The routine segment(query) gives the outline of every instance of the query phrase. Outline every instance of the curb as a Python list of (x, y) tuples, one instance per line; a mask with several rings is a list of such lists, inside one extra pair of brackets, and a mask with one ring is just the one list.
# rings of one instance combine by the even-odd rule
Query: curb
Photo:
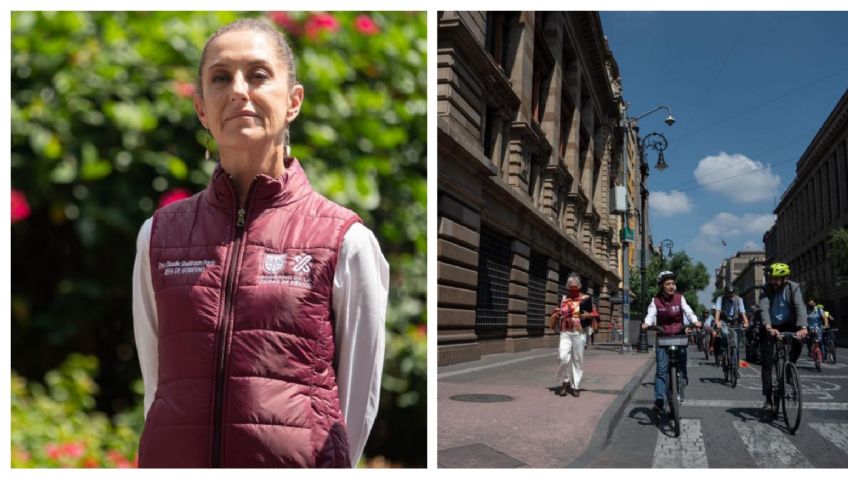
[(649, 359), (624, 388), (622, 393), (613, 401), (601, 417), (592, 436), (588, 447), (581, 455), (565, 466), (567, 468), (585, 468), (599, 456), (610, 440), (613, 430), (619, 421), (624, 411), (638, 387), (655, 363), (655, 359)]

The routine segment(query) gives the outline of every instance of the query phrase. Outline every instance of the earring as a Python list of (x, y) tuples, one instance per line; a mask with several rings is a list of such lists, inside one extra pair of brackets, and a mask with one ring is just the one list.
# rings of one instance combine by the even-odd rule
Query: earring
[(285, 134), (285, 138), (286, 144), (284, 149), (284, 153), (286, 157), (290, 157), (291, 155), (290, 140), (290, 134), (288, 129), (287, 127)]
[(209, 136), (210, 136), (208, 131), (207, 129), (206, 145), (205, 156), (205, 160), (210, 160), (211, 156), (211, 154), (209, 148)]

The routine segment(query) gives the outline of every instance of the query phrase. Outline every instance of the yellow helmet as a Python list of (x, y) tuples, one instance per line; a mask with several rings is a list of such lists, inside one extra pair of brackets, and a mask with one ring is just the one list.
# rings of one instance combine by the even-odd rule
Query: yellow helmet
[(770, 276), (773, 277), (788, 277), (790, 274), (790, 269), (788, 265), (784, 263), (774, 263), (769, 266)]

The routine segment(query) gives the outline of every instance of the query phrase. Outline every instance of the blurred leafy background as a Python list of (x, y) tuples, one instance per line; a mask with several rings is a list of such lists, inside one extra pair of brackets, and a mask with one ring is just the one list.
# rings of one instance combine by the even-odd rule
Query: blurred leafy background
[(12, 463), (14, 467), (123, 467), (135, 465), (135, 449), (143, 421), (140, 373), (133, 340), (130, 281), (139, 227), (160, 205), (203, 189), (212, 173), (213, 161), (203, 161), (206, 138), (191, 105), (201, 48), (215, 29), (240, 17), (261, 17), (286, 32), (295, 53), (298, 77), (307, 92), (301, 115), (292, 127), (292, 149), (318, 191), (358, 212), (377, 236), (391, 269), (386, 358), (379, 414), (360, 465), (424, 467), (426, 458), (426, 14), (401, 12), (166, 12), (12, 12), (12, 151)]

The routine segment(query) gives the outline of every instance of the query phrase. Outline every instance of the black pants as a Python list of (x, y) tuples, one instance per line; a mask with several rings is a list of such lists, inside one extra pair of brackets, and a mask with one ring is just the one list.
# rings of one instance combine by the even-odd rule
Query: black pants
[[(761, 377), (762, 381), (762, 391), (764, 396), (771, 401), (772, 389), (772, 366), (774, 358), (776, 338), (772, 337), (763, 326), (760, 331), (762, 373)], [(802, 343), (796, 339), (792, 339), (790, 347), (789, 360), (795, 364), (802, 350)], [(794, 332), (798, 328), (793, 324), (788, 325), (774, 326), (773, 328), (782, 332)]]

